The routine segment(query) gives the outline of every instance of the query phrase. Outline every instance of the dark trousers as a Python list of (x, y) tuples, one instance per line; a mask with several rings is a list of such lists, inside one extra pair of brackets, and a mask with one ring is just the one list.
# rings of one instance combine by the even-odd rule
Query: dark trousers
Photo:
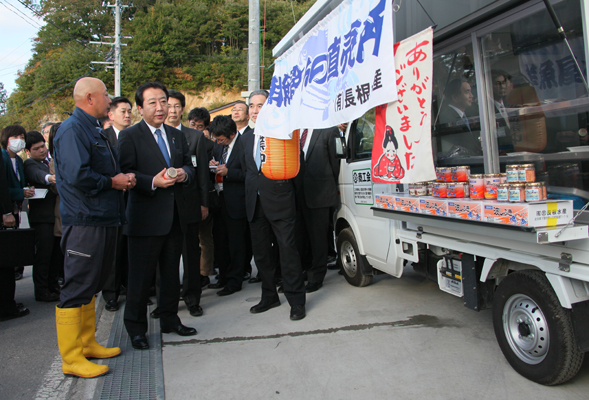
[(328, 245), (327, 238), (329, 227), (329, 207), (319, 208), (309, 208), (303, 201), (302, 204), (297, 204), (300, 210), (297, 215), (299, 228), (297, 231), (297, 242), (299, 245), (299, 252), (301, 247), (301, 243), (306, 243), (307, 247), (303, 245), (307, 251), (310, 247), (311, 261), (311, 265), (306, 265), (306, 269), (309, 283), (318, 284), (322, 284), (327, 270), (327, 265)]
[(274, 233), (278, 244), (284, 293), (290, 305), (305, 305), (305, 288), (300, 261), (295, 242), (295, 218), (275, 220), (270, 220), (265, 216), (259, 197), (256, 202), (256, 207), (253, 219), (250, 223), (253, 250), (255, 262), (262, 280), (262, 301), (274, 301), (279, 299), (275, 284), (275, 266), (272, 261), (272, 232)]
[(226, 273), (230, 260), (228, 244), (225, 239), (227, 236), (226, 227), (222, 215), (221, 209), (220, 208), (213, 210), (212, 216), (213, 218), (212, 233), (214, 244), (214, 267), (218, 269), (219, 274), (219, 282), (226, 283)]
[(119, 297), (121, 285), (127, 285), (128, 267), (128, 253), (127, 249), (128, 243), (126, 235), (123, 235), (123, 228), (119, 227), (117, 233), (117, 237), (116, 250), (113, 267), (105, 284), (102, 293), (105, 301), (109, 301), (112, 300), (117, 301)]
[(63, 232), (61, 244), (62, 250), (65, 255), (64, 268), (64, 284), (61, 290), (60, 303), (60, 308), (76, 308), (91, 302), (95, 294), (101, 291), (112, 268), (115, 252), (117, 227), (69, 226), (63, 226)]
[(179, 264), (184, 236), (181, 229), (177, 211), (175, 211), (173, 223), (169, 234), (161, 236), (128, 236), (129, 270), (126, 305), (124, 316), (125, 327), (130, 337), (146, 334), (148, 326), (147, 313), (147, 301), (149, 293), (158, 265), (160, 274), (160, 286), (158, 304), (160, 315), (160, 326), (165, 327), (173, 327), (181, 322), (177, 314), (180, 288), (179, 279)]
[(201, 272), (200, 268), (201, 258), (201, 252), (199, 240), (199, 227), (200, 223), (196, 223), (188, 224), (186, 232), (184, 236), (184, 241), (182, 255), (184, 271), (182, 289), (182, 296), (187, 307), (199, 306), (202, 292), (201, 283)]
[(205, 220), (199, 222), (199, 237), (201, 253), (200, 266), (200, 274), (203, 276), (209, 276), (214, 274), (214, 242), (212, 228), (213, 230), (213, 217), (210, 208), (209, 210), (209, 214)]
[(8, 268), (0, 266), (0, 316), (8, 316), (13, 314), (16, 312), (16, 308), (14, 299), (15, 293), (15, 283), (14, 268)]
[(31, 227), (35, 229), (35, 255), (33, 267), (33, 280), (36, 293), (51, 291), (59, 287), (56, 278), (57, 272), (52, 270), (52, 265), (51, 260), (54, 247), (54, 223), (35, 223), (31, 222)]

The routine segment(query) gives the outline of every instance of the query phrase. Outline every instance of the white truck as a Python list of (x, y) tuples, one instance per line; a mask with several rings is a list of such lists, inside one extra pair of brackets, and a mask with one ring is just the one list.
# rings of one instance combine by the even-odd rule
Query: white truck
[[(399, 41), (433, 24), (430, 15), (435, 19), (434, 45), (432, 143), (436, 167), (469, 166), (472, 173), (493, 174), (504, 172), (507, 165), (527, 163), (534, 165), (538, 179), (547, 185), (550, 197), (573, 200), (576, 214), (589, 199), (589, 151), (587, 130), (589, 110), (587, 91), (580, 78), (587, 75), (585, 56), (589, 51), (587, 18), (589, 0), (552, 0), (570, 44), (568, 49), (551, 19), (544, 1), (473, 1), (437, 0), (407, 1), (394, 0), (395, 41)], [(334, 218), (338, 262), (348, 282), (357, 287), (370, 285), (374, 274), (382, 272), (401, 278), (405, 264), (410, 262), (415, 270), (438, 282), (442, 290), (464, 298), (464, 306), (477, 311), (492, 307), (495, 333), (500, 348), (513, 368), (528, 379), (547, 385), (562, 384), (576, 375), (589, 348), (589, 242), (589, 213), (581, 212), (572, 226), (551, 228), (528, 228), (510, 227), (478, 221), (465, 221), (375, 208), (375, 196), (407, 191), (406, 185), (374, 183), (371, 178), (371, 156), (374, 137), (375, 111), (371, 110), (362, 117), (350, 123), (345, 134), (346, 151), (343, 155), (340, 179), (341, 206)], [(274, 49), (274, 56), (279, 56), (342, 1), (319, 0)], [(438, 121), (437, 115), (450, 105), (458, 106), (460, 98), (447, 90), (454, 78), (467, 82), (474, 96), (463, 99), (464, 111), (469, 121), (468, 131), (453, 122)], [(475, 135), (481, 145), (479, 150), (461, 146), (465, 134)], [(582, 67), (574, 66), (575, 57)]]

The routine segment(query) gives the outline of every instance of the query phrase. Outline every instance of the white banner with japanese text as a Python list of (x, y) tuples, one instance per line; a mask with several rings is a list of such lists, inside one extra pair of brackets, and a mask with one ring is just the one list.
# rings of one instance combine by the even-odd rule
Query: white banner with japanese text
[(399, 97), (398, 101), (376, 107), (375, 130), (372, 154), (372, 181), (382, 183), (407, 183), (428, 181), (436, 179), (431, 142), (431, 115), (433, 55), (433, 29), (429, 28), (396, 44), (395, 49), (396, 81)]
[(269, 98), (257, 117), (255, 134), (280, 139), (289, 139), (296, 128), (327, 128), (356, 119), (372, 108), (397, 99), (393, 50), (392, 0), (345, 0), (275, 62), (275, 70), (272, 78)]

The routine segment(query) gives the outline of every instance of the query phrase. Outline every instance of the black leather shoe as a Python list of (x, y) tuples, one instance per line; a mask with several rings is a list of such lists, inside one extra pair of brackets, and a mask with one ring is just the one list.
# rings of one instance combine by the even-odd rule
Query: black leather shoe
[(145, 336), (143, 335), (138, 335), (131, 338), (132, 346), (134, 349), (143, 350), (149, 349), (149, 344)]
[(308, 283), (305, 288), (306, 293), (311, 293), (316, 291), (322, 287), (322, 283)]
[(198, 305), (194, 305), (189, 307), (189, 312), (191, 316), (197, 317), (202, 316), (204, 312), (203, 311), (202, 307)]
[(42, 291), (40, 292), (36, 292), (35, 295), (35, 300), (41, 302), (55, 302), (60, 300), (60, 295), (55, 293), (51, 293), (48, 291)]
[(15, 310), (11, 313), (5, 314), (0, 314), (0, 321), (4, 321), (22, 317), (27, 315), (31, 312), (25, 307), (21, 303), (17, 303)]
[(119, 309), (119, 305), (117, 301), (115, 300), (110, 300), (106, 302), (105, 307), (106, 310), (109, 311), (113, 312), (118, 310)]
[(196, 329), (182, 325), (183, 324), (178, 324), (177, 326), (173, 327), (161, 327), (161, 332), (164, 333), (169, 333), (174, 332), (181, 336), (189, 336), (196, 335), (197, 333)]
[(210, 278), (207, 276), (202, 276), (201, 274), (201, 288), (203, 289), (207, 287), (210, 283)]
[(154, 304), (152, 300), (149, 298), (147, 299), (147, 303), (146, 303), (149, 307), (149, 305), (153, 305)]
[(208, 288), (215, 289), (220, 289), (224, 288), (227, 284), (227, 282), (223, 281), (220, 280), (215, 283), (211, 284), (208, 285)]
[(251, 278), (251, 274), (248, 272), (246, 272), (243, 278), (243, 281), (247, 281)]
[(250, 308), (250, 312), (255, 314), (265, 312), (273, 308), (277, 307), (281, 305), (280, 300), (276, 300), (278, 301), (272, 302), (262, 301), (256, 305)]
[(159, 310), (160, 309), (156, 307), (150, 314), (151, 318), (157, 319), (160, 318)]
[(253, 277), (249, 279), (248, 283), (258, 283), (262, 281), (260, 277), (258, 276), (260, 275)]
[(337, 265), (336, 264), (337, 259), (335, 256), (331, 256), (327, 258), (327, 268), (331, 270), (338, 269)]
[(279, 294), (283, 294), (284, 292), (284, 290), (283, 285), (281, 285), (277, 287), (277, 291)]
[(226, 296), (231, 295), (241, 290), (241, 288), (232, 288), (228, 286), (225, 286), (221, 291), (217, 292), (217, 295), (222, 296)]
[(23, 277), (23, 273), (21, 272), (15, 271), (15, 281), (21, 280)]
[(290, 319), (293, 320), (300, 320), (304, 318), (305, 318), (306, 314), (304, 305), (293, 305), (291, 308), (290, 315)]

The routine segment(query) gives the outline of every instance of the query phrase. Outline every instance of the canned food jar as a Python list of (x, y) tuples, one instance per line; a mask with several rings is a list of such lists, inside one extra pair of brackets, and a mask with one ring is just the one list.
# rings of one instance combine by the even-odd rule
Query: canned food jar
[(507, 165), (506, 168), (506, 182), (512, 183), (513, 182), (518, 182), (519, 180), (518, 169), (518, 165)]
[(499, 174), (500, 178), (500, 183), (505, 183), (507, 182), (506, 173), (501, 173)]
[(410, 196), (415, 196), (415, 187), (413, 183), (409, 183), (408, 187), (408, 191)]
[(515, 202), (513, 203), (524, 202), (525, 200), (525, 185), (523, 184), (511, 184), (509, 188), (509, 202)]
[(469, 185), (465, 182), (453, 182), (447, 184), (447, 197), (450, 198), (461, 198), (468, 197), (469, 195)]
[(519, 166), (518, 171), (518, 181), (521, 182), (535, 182), (536, 178), (535, 173), (535, 168), (533, 164), (523, 164)]
[(447, 184), (444, 182), (437, 182), (433, 184), (433, 196), (435, 197), (446, 198), (447, 196)]
[(436, 173), (437, 179), (440, 182), (450, 182), (452, 179), (451, 174), (451, 170), (453, 170), (449, 167), (442, 167), (436, 169)]
[(456, 167), (451, 168), (451, 178), (453, 182), (468, 182), (468, 181), (470, 174), (470, 167), (468, 166), (460, 166)]
[(418, 182), (413, 184), (414, 186), (414, 196), (426, 196), (427, 194), (427, 183), (425, 182)]
[(543, 182), (536, 182), (540, 184), (541, 192), (541, 200), (547, 200), (547, 191), (546, 184)]
[(493, 200), (497, 199), (497, 187), (500, 183), (500, 174), (485, 174), (484, 177), (485, 185), (485, 189), (484, 198), (489, 200)]
[(433, 196), (433, 184), (434, 186), (435, 182), (428, 182), (427, 185), (427, 195), (429, 196)]
[(543, 191), (540, 183), (528, 183), (525, 187), (525, 201), (528, 202), (538, 201), (542, 200), (543, 195)]
[(470, 198), (475, 199), (483, 199), (484, 197), (485, 187), (484, 182), (484, 178), (482, 174), (475, 174), (470, 176), (469, 183), (470, 194)]
[(510, 184), (506, 183), (502, 183), (497, 186), (497, 200), (500, 201), (505, 201), (505, 202), (509, 201), (509, 190)]

